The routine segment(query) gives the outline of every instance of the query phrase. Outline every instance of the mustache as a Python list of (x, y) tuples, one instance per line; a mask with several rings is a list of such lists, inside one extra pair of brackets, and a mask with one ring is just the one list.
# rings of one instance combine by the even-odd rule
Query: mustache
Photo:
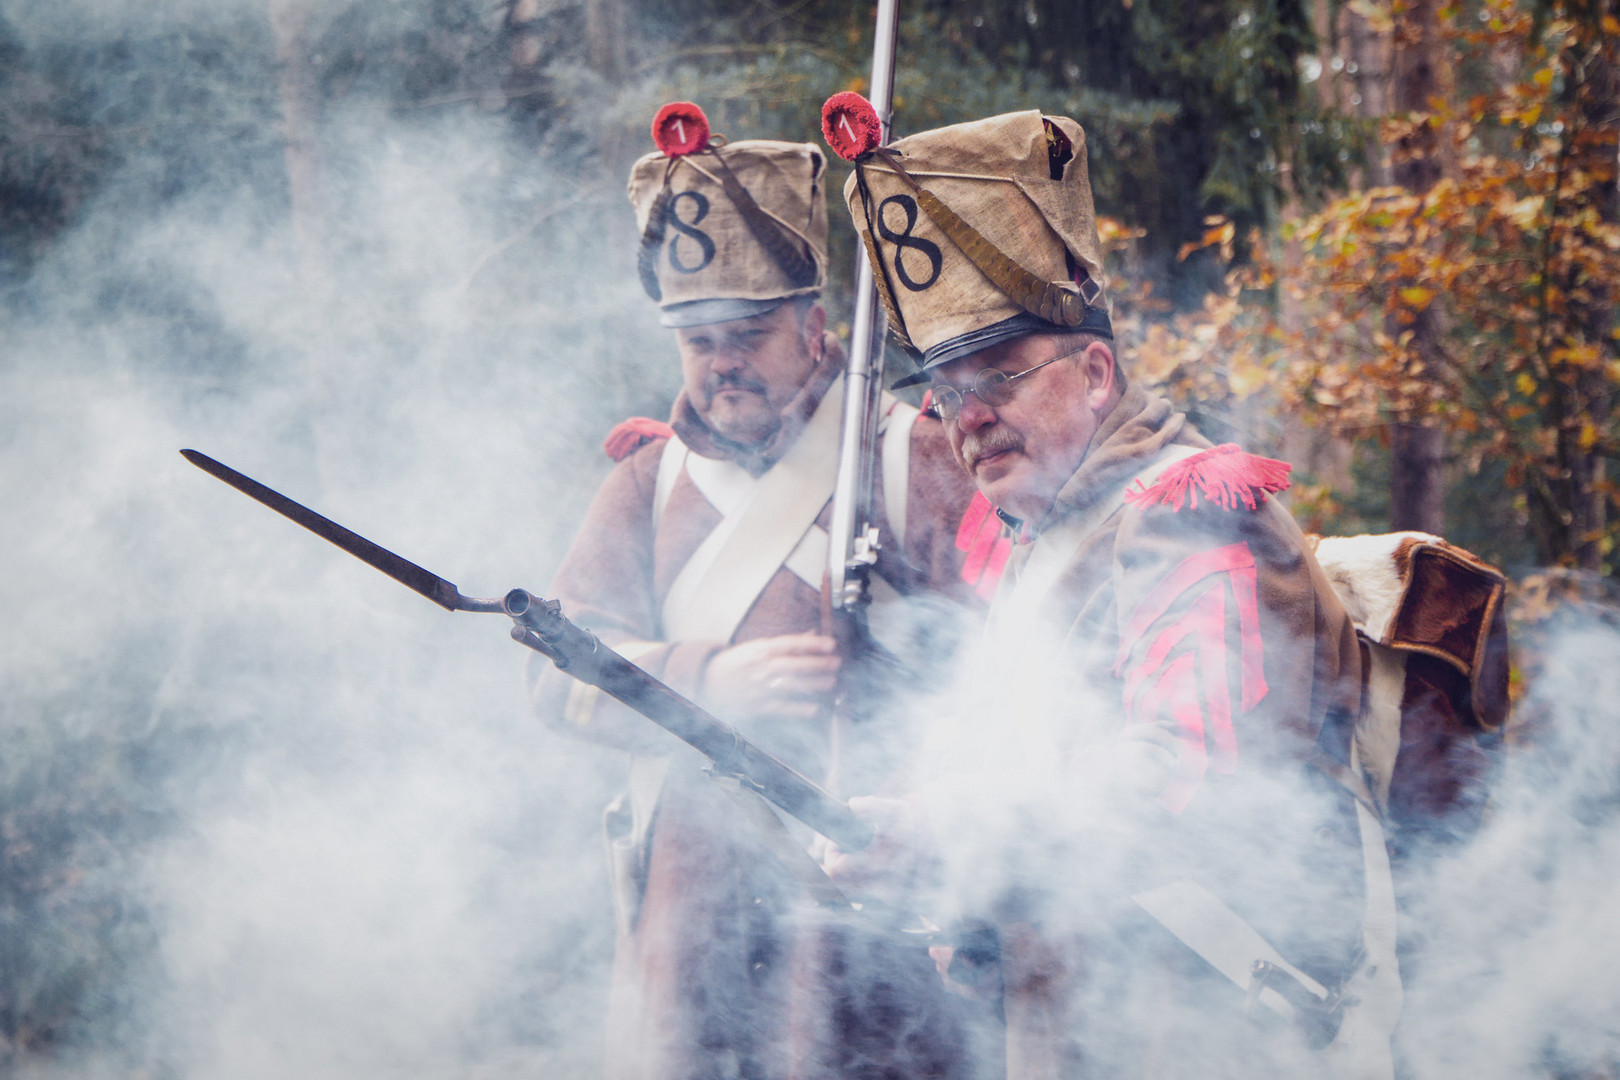
[(712, 399), (714, 395), (724, 390), (740, 390), (765, 395), (766, 387), (763, 381), (739, 371), (707, 375), (704, 385), (706, 395)]
[(982, 435), (973, 435), (965, 438), (961, 446), (960, 455), (966, 468), (971, 470), (980, 459), (1003, 451), (1022, 449), (1022, 440), (1017, 435), (1000, 428), (994, 428)]

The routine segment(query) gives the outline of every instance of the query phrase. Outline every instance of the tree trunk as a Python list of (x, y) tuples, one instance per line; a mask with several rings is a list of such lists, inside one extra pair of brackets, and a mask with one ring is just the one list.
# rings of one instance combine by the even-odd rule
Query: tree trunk
[(294, 294), (302, 310), (297, 321), (301, 328), (304, 406), (299, 410), (316, 492), (322, 485), (322, 447), (332, 441), (326, 412), (342, 395), (333, 383), (340, 369), (331, 356), (331, 343), (322, 331), (331, 325), (336, 298), (327, 246), (329, 217), (326, 211), (318, 137), (321, 105), (309, 24), (310, 0), (267, 0), (275, 51), (283, 125), (284, 151), (289, 203), (289, 229), (296, 266)]
[[(1313, 0), (1313, 26), (1316, 31), (1321, 74), (1316, 83), (1319, 101), (1324, 108), (1377, 121), (1387, 115), (1390, 37), (1339, 0)], [(1334, 490), (1349, 490), (1354, 484), (1355, 446), (1348, 436), (1333, 433), (1329, 426), (1308, 425), (1291, 418), (1286, 419), (1281, 441), (1281, 456), (1299, 467), (1306, 475)], [(1352, 187), (1382, 186), (1390, 183), (1386, 150), (1375, 132), (1369, 134), (1365, 148), (1366, 161), (1359, 181), (1352, 180)], [(1290, 334), (1304, 333), (1307, 316), (1292, 290), (1282, 288), (1278, 295), (1278, 323)], [(1302, 258), (1302, 244), (1297, 238), (1281, 244), (1283, 273), (1298, 267)], [(1289, 207), (1283, 212), (1284, 221), (1295, 216), (1297, 195), (1289, 188)], [(1321, 531), (1327, 523), (1314, 519), (1303, 522), (1312, 531)], [(1334, 71), (1335, 56), (1345, 61), (1343, 74)]]
[(1410, 423), (1396, 423), (1391, 432), (1392, 469), (1391, 474), (1391, 528), (1398, 531), (1413, 530), (1439, 534), (1444, 526), (1445, 441), (1443, 433), (1437, 428)]
[(509, 61), (514, 89), (529, 86), (543, 54), (544, 42), (543, 14), (539, 0), (510, 0), (504, 20), (504, 31), (507, 42)]
[[(1389, 115), (1391, 51), (1390, 35), (1376, 30), (1365, 17), (1346, 5), (1341, 12), (1349, 54), (1347, 65), (1350, 71), (1353, 94), (1347, 104), (1354, 115), (1377, 120)], [(1369, 187), (1386, 186), (1392, 182), (1389, 159), (1379, 139), (1375, 134), (1369, 136), (1366, 152), (1365, 185)]]
[(274, 41), (282, 112), (291, 224), (304, 287), (313, 295), (319, 295), (325, 281), (324, 261), (321, 257), (322, 219), (319, 190), (321, 170), (316, 136), (319, 110), (317, 81), (310, 55), (307, 0), (268, 0), (269, 15)]
[[(1604, 158), (1615, 168), (1615, 181), (1600, 188), (1598, 217), (1610, 226), (1620, 221), (1620, 49), (1613, 40), (1607, 40), (1588, 73), (1591, 86), (1586, 99), (1590, 122), (1604, 131), (1604, 137), (1594, 141), (1596, 165), (1600, 169)], [(1584, 569), (1599, 572), (1603, 565), (1603, 541), (1608, 529), (1609, 503), (1607, 461), (1601, 454), (1587, 452), (1589, 485), (1585, 493), (1590, 516), (1587, 535), (1577, 553), (1577, 563)], [(1611, 359), (1620, 359), (1616, 345), (1616, 286), (1611, 280), (1594, 289), (1595, 300), (1586, 316), (1588, 340), (1605, 342)], [(1605, 371), (1585, 371), (1582, 376), (1583, 391), (1587, 394), (1597, 431), (1609, 430), (1614, 402), (1613, 384)], [(1603, 6), (1613, 13), (1617, 5), (1610, 3)]]
[(591, 69), (606, 79), (617, 80), (623, 76), (627, 67), (625, 0), (585, 0), (587, 56)]
[[(1573, 422), (1565, 425), (1559, 440), (1560, 460), (1568, 494), (1570, 557), (1579, 568), (1597, 573), (1603, 569), (1603, 543), (1608, 527), (1607, 463), (1600, 449), (1581, 445), (1580, 430), (1588, 421), (1598, 433), (1609, 429), (1614, 397), (1607, 373), (1600, 368), (1580, 371), (1573, 376)], [(1602, 177), (1606, 168), (1617, 169), (1616, 183), (1620, 181), (1616, 160), (1620, 114), (1620, 51), (1601, 29), (1600, 16), (1615, 9), (1614, 3), (1597, 3), (1587, 15), (1591, 45), (1578, 51), (1564, 66), (1564, 94), (1571, 102), (1576, 123), (1566, 136), (1574, 141), (1574, 171)], [(1613, 282), (1583, 282), (1572, 259), (1563, 276), (1564, 295), (1576, 297), (1584, 284), (1589, 299), (1572, 301), (1574, 327), (1586, 341), (1604, 343), (1610, 357), (1614, 358), (1615, 292)], [(1596, 182), (1578, 194), (1574, 212), (1591, 212), (1608, 225), (1620, 220), (1620, 196), (1615, 183)]]
[[(1396, 424), (1391, 436), (1391, 527), (1439, 533), (1444, 528), (1445, 444), (1443, 432), (1428, 425), (1421, 413)], [(1432, 113), (1431, 99), (1451, 97), (1452, 85), (1449, 62), (1440, 33), (1439, 0), (1413, 0), (1396, 17), (1392, 62), (1394, 111), (1404, 114)], [(1391, 180), (1416, 194), (1424, 194), (1443, 176), (1449, 155), (1436, 122), (1420, 123), (1396, 144), (1390, 170)], [(1388, 326), (1392, 334), (1412, 331), (1411, 349), (1422, 368), (1413, 372), (1417, 378), (1432, 381), (1436, 370), (1434, 361), (1446, 320), (1438, 299), (1410, 327)]]

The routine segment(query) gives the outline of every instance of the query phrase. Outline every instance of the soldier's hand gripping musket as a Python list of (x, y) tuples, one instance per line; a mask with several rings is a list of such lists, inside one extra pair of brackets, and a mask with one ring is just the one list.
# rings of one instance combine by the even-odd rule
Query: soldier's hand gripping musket
[(180, 451), (194, 465), (309, 530), (447, 610), (506, 614), (513, 620), (512, 639), (544, 655), (577, 679), (597, 687), (706, 755), (716, 775), (733, 778), (790, 815), (846, 848), (863, 848), (872, 838), (872, 828), (833, 796), (607, 646), (564, 616), (557, 601), (544, 599), (518, 588), (499, 598), (464, 597), (457, 586), (196, 450)]

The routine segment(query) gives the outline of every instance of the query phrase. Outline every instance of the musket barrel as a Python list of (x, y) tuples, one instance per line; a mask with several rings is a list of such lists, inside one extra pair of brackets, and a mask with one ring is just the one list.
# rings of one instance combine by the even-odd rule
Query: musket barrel
[(558, 602), (545, 600), (516, 588), (505, 597), (505, 610), (516, 622), (538, 637), (543, 651), (572, 676), (597, 687), (677, 736), (710, 759), (717, 771), (744, 781), (770, 802), (848, 850), (860, 850), (872, 842), (872, 828), (834, 796), (740, 735), (734, 728), (716, 718), (605, 645), (561, 614)]
[(881, 143), (886, 144), (892, 136), (892, 98), (896, 51), (898, 0), (879, 0), (874, 39), (874, 52), (870, 99), (881, 122)]
[[(857, 537), (872, 520), (878, 408), (881, 399), (886, 315), (877, 301), (873, 272), (864, 252), (857, 251), (854, 307), (848, 365), (844, 385), (845, 404), (834, 499), (830, 527), (829, 590), (833, 605), (842, 612), (855, 613), (867, 598), (863, 576), (850, 581), (850, 562)], [(898, 0), (878, 0), (870, 99), (881, 121), (881, 142), (888, 142), (892, 132), (892, 104), (898, 9)]]
[(837, 475), (830, 528), (829, 591), (835, 606), (844, 611), (865, 599), (858, 589), (853, 593), (846, 583), (854, 540), (862, 525), (871, 520), (871, 463), (875, 455), (876, 420), (875, 405), (881, 390), (881, 364), (874, 364), (874, 352), (880, 353), (885, 326), (883, 309), (876, 304), (870, 267), (862, 256), (857, 273), (857, 295), (852, 327), (850, 358), (844, 385), (845, 404)]

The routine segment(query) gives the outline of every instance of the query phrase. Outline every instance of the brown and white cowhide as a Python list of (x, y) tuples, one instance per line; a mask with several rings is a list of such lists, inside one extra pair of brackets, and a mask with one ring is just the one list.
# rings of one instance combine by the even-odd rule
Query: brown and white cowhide
[(1460, 813), (1475, 821), (1484, 804), (1483, 781), (1488, 760), (1478, 738), (1501, 730), (1508, 713), (1508, 663), (1503, 574), (1468, 552), (1426, 532), (1405, 532), (1366, 536), (1314, 538), (1315, 556), (1362, 636), (1364, 663), (1363, 707), (1356, 723), (1355, 748), (1361, 776), (1385, 819), (1395, 825), (1420, 827)]

